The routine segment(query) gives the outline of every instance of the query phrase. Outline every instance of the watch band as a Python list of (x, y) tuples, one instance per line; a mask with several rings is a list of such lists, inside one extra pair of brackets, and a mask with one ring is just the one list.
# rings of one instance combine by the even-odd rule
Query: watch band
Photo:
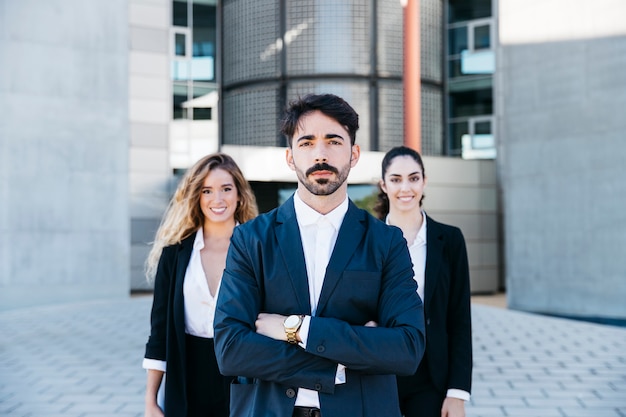
[(299, 319), (299, 321), (296, 327), (287, 329), (287, 327), (285, 330), (286, 334), (287, 342), (291, 344), (297, 344), (298, 342), (297, 337), (297, 333), (302, 325), (304, 316), (300, 314)]
[(298, 330), (299, 330), (299, 326), (295, 331), (288, 331), (286, 334), (287, 338), (287, 342), (291, 344), (295, 344), (297, 343), (297, 339), (296, 335)]

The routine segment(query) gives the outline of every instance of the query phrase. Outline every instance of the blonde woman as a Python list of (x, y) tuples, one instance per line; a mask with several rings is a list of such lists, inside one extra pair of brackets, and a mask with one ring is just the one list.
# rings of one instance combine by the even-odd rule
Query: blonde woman
[[(216, 153), (203, 158), (187, 171), (170, 202), (156, 236), (154, 244), (146, 262), (146, 275), (149, 281), (154, 282), (154, 297), (151, 315), (151, 333), (147, 343), (143, 366), (147, 371), (147, 383), (145, 403), (145, 416), (203, 416), (227, 417), (229, 413), (229, 381), (220, 374), (215, 357), (213, 342), (213, 317), (231, 235), (237, 224), (246, 222), (258, 214), (254, 194), (238, 166), (229, 155)], [(164, 410), (157, 403), (157, 394), (166, 372)]]

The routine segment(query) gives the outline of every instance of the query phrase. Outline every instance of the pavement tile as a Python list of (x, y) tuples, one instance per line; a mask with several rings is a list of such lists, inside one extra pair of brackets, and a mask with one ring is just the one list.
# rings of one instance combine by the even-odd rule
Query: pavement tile
[(549, 407), (558, 404), (559, 407), (570, 407), (574, 408), (579, 407), (583, 408), (582, 399), (577, 398), (573, 397), (563, 397), (557, 398), (552, 397), (548, 398), (525, 398), (526, 403), (528, 406), (537, 408), (540, 407)]
[[(558, 407), (540, 407), (536, 408), (530, 407), (504, 407), (505, 416), (510, 417), (564, 417)], [(595, 417), (602, 417), (599, 415)]]
[[(150, 295), (123, 300), (91, 302), (0, 312), (0, 417), (70, 417), (103, 416), (142, 417), (146, 375), (141, 365), (149, 328)], [(467, 417), (626, 417), (626, 329), (532, 314), (474, 304), (472, 310), (474, 349), (473, 397), (466, 407)]]
[(490, 397), (476, 398), (472, 400), (472, 405), (480, 407), (490, 406), (501, 407), (506, 407), (510, 406), (515, 407), (524, 407), (528, 405), (524, 398), (520, 397)]
[(595, 409), (573, 408), (569, 407), (560, 407), (561, 412), (568, 417), (622, 417), (617, 410), (611, 409), (603, 410), (602, 414), (598, 414), (599, 410)]
[(502, 407), (497, 406), (487, 407), (482, 407), (479, 406), (475, 407), (466, 407), (466, 417), (501, 417), (506, 415)]

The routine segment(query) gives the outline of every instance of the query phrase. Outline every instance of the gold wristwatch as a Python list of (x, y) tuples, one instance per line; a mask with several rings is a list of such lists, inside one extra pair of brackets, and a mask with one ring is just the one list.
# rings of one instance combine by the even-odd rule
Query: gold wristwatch
[(284, 321), (284, 328), (288, 342), (292, 344), (298, 343), (296, 335), (302, 324), (304, 316), (300, 315), (291, 315), (286, 317)]

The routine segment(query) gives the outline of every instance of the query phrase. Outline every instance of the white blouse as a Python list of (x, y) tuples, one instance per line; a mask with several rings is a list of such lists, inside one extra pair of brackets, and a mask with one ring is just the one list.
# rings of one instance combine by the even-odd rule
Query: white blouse
[[(216, 294), (211, 295), (205, 273), (202, 265), (200, 252), (204, 247), (203, 229), (201, 227), (196, 234), (189, 263), (186, 270), (183, 285), (183, 291), (185, 318), (185, 333), (195, 336), (206, 338), (213, 338), (214, 334), (213, 324), (217, 298), (221, 284), (221, 279)], [(143, 363), (143, 368), (165, 371), (166, 362), (158, 360), (144, 358)]]
[(217, 298), (221, 284), (221, 278), (215, 295), (211, 295), (205, 273), (202, 265), (200, 252), (204, 247), (203, 229), (201, 228), (197, 231), (190, 260), (186, 270), (183, 286), (184, 305), (185, 313), (185, 332), (191, 335), (206, 338), (213, 338), (214, 334), (213, 325)]
[[(417, 292), (421, 299), (424, 300), (425, 273), (426, 261), (426, 250), (427, 252), (426, 239), (427, 236), (426, 231), (426, 215), (424, 211), (422, 211), (423, 220), (420, 228), (413, 242), (407, 242), (408, 247), (411, 259), (413, 264), (414, 278), (418, 285)], [(389, 216), (387, 216), (385, 220), (389, 226)]]

